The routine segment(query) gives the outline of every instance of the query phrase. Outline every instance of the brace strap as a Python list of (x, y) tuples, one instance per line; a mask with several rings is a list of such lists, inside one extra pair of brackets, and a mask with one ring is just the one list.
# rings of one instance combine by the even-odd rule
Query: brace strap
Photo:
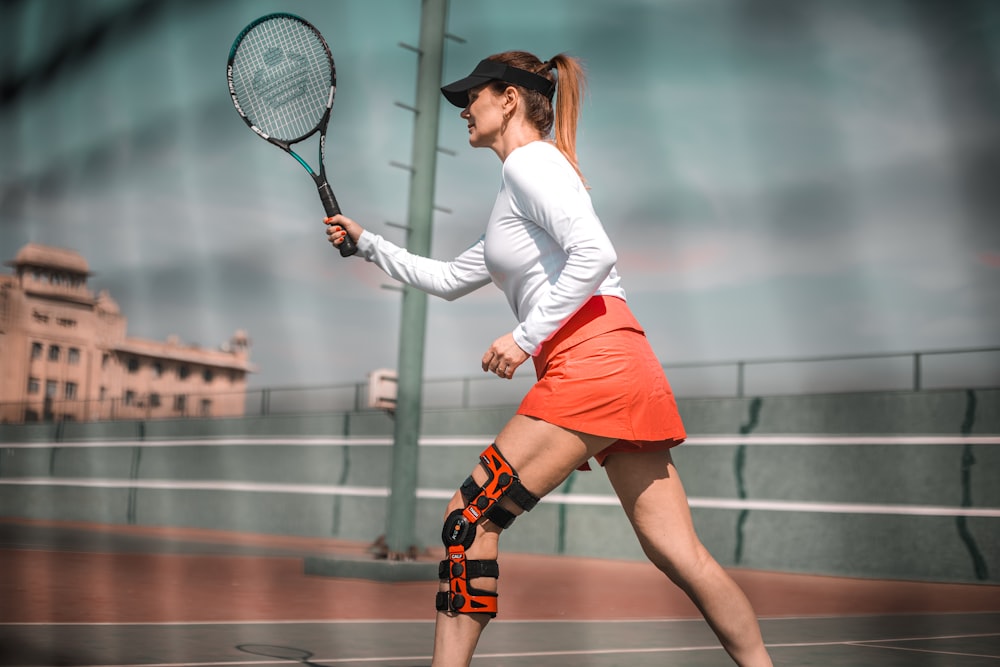
[[(464, 565), (467, 578), (471, 579), (482, 577), (499, 578), (499, 572), (498, 562), (494, 560), (466, 560)], [(454, 572), (455, 576), (462, 576), (461, 565), (456, 566), (449, 560), (442, 560), (439, 565), (439, 579), (446, 579), (450, 577), (455, 569), (460, 571)]]

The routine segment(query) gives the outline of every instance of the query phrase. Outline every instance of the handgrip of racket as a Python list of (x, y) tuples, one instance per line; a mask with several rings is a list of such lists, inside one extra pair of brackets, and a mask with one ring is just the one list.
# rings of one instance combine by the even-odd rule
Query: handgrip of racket
[[(319, 195), (325, 210), (327, 217), (332, 217), (340, 214), (341, 210), (333, 192), (328, 183), (325, 182), (318, 186)], [(356, 244), (350, 236), (345, 234), (344, 240), (339, 246), (340, 256), (345, 257), (353, 255), (357, 252), (357, 248)]]

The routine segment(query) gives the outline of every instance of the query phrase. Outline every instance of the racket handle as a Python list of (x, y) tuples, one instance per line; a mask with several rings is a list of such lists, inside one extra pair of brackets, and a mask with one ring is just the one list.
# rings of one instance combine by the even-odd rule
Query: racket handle
[[(328, 218), (341, 214), (341, 210), (333, 192), (328, 183), (324, 182), (318, 186), (318, 192)], [(357, 248), (356, 244), (350, 236), (345, 234), (344, 240), (339, 246), (340, 256), (345, 257), (353, 255), (357, 252)]]

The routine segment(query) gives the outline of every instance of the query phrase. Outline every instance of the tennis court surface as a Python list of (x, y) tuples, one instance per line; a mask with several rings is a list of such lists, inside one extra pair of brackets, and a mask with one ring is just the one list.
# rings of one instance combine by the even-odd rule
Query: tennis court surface
[[(430, 663), (435, 581), (390, 583), (307, 575), (302, 562), (312, 556), (366, 559), (365, 545), (326, 540), (202, 531), (0, 519), (0, 665), (215, 666), (299, 664), (420, 667)], [(732, 664), (690, 602), (653, 568), (645, 563), (502, 553), (500, 615), (484, 633), (474, 665), (501, 667), (722, 666)], [(985, 585), (884, 581), (732, 570), (757, 610), (775, 665), (951, 667), (1000, 666), (1000, 587)]]

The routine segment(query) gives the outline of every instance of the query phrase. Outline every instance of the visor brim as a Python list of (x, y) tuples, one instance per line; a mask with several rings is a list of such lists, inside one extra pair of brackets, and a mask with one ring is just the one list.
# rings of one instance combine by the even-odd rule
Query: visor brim
[(442, 93), (449, 103), (457, 107), (465, 109), (469, 102), (469, 91), (475, 88), (485, 84), (493, 79), (487, 77), (471, 75), (440, 88)]

